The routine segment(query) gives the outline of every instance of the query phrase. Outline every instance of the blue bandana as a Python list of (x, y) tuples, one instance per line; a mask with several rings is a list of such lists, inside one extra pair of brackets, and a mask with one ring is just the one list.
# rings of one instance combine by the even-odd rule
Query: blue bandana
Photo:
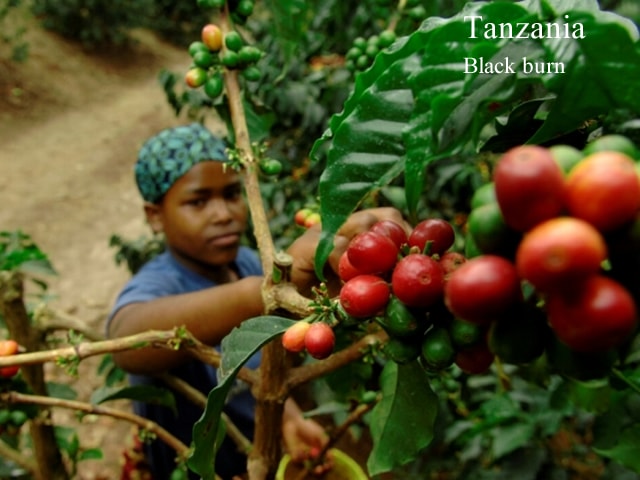
[(216, 137), (200, 123), (166, 129), (145, 142), (139, 152), (137, 161), (135, 165), (135, 177), (138, 188), (144, 200), (153, 203), (157, 203), (177, 180), (185, 174), (196, 164), (203, 161), (228, 161), (225, 151), (226, 145), (222, 140)]

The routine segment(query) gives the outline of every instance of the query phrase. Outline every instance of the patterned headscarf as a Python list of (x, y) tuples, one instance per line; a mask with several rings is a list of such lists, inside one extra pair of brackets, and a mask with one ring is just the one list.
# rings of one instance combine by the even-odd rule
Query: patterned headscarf
[(193, 123), (189, 125), (165, 129), (145, 142), (139, 152), (137, 161), (135, 165), (135, 177), (138, 188), (144, 200), (153, 203), (157, 203), (177, 180), (185, 174), (196, 164), (203, 161), (228, 161), (225, 151), (226, 146), (224, 142), (215, 136), (200, 123)]

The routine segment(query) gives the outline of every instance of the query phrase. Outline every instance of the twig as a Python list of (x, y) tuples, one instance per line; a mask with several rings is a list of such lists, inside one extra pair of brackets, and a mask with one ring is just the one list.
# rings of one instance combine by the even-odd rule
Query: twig
[[(186, 382), (179, 378), (168, 374), (157, 375), (163, 381), (169, 386), (182, 394), (195, 405), (203, 409), (206, 408), (206, 396)], [(225, 424), (226, 432), (238, 447), (239, 451), (246, 454), (251, 450), (252, 444), (246, 436), (240, 431), (227, 414), (221, 411), (221, 418)]]
[(26, 394), (12, 391), (0, 394), (0, 400), (9, 404), (30, 404), (50, 407), (65, 408), (92, 414), (105, 415), (132, 423), (145, 430), (152, 432), (160, 439), (176, 451), (180, 458), (186, 458), (189, 448), (178, 439), (156, 423), (129, 412), (99, 405), (95, 405), (84, 402), (37, 395)]
[(9, 356), (0, 357), (0, 367), (15, 365), (32, 365), (63, 360), (80, 360), (97, 355), (129, 350), (151, 345), (166, 345), (181, 338), (175, 329), (168, 331), (149, 331), (126, 337), (95, 342), (82, 342), (77, 345), (50, 350), (22, 353)]
[(60, 310), (52, 308), (45, 304), (41, 304), (34, 309), (33, 318), (38, 327), (41, 331), (72, 330), (78, 332), (88, 339), (94, 341), (99, 341), (105, 339), (102, 334), (88, 327), (86, 322), (78, 318), (68, 314)]

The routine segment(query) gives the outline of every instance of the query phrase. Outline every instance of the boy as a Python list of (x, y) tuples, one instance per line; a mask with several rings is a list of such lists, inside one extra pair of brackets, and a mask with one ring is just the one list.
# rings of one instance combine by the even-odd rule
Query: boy
[[(167, 250), (147, 263), (126, 285), (118, 298), (107, 323), (108, 337), (126, 336), (149, 330), (167, 330), (183, 324), (197, 339), (210, 345), (219, 345), (223, 337), (244, 320), (263, 314), (261, 265), (255, 252), (239, 244), (247, 225), (248, 209), (242, 193), (241, 179), (237, 172), (225, 168), (225, 144), (199, 123), (164, 130), (148, 140), (141, 148), (135, 168), (136, 183), (143, 198), (146, 218), (153, 231), (164, 235)], [(160, 385), (152, 375), (164, 371), (169, 371), (206, 394), (216, 385), (216, 369), (191, 358), (183, 352), (165, 349), (143, 348), (115, 354), (115, 363), (128, 372), (132, 384)], [(157, 422), (188, 445), (191, 441), (191, 428), (203, 413), (186, 399), (176, 393), (177, 417), (167, 408), (147, 403), (133, 402), (136, 413)], [(315, 422), (304, 419), (294, 401), (288, 400), (285, 405), (283, 428), (285, 444), (289, 450), (301, 450), (303, 445), (320, 447), (327, 440), (323, 429)], [(302, 292), (318, 281), (313, 272), (313, 258), (319, 235), (319, 229), (310, 229), (290, 246), (289, 252), (294, 258), (292, 277)], [(225, 412), (247, 437), (252, 439), (254, 399), (245, 387), (228, 400)], [(166, 479), (175, 467), (175, 453), (162, 442), (156, 441), (146, 446), (146, 454), (151, 466), (154, 480)], [(216, 473), (225, 480), (246, 471), (246, 459), (227, 438), (216, 460)], [(342, 230), (336, 243), (343, 250), (351, 237), (382, 217), (401, 218), (395, 210), (381, 209), (373, 212), (355, 214)], [(330, 262), (334, 267), (341, 251), (336, 247)], [(247, 366), (256, 368), (260, 361), (256, 355)]]

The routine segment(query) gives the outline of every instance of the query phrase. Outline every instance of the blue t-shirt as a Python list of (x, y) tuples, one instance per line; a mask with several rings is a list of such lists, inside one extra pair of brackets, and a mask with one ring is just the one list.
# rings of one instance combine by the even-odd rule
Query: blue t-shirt
[[(147, 263), (133, 276), (120, 293), (109, 318), (108, 323), (119, 309), (129, 304), (149, 301), (157, 298), (197, 291), (216, 286), (216, 283), (190, 270), (176, 260), (169, 251), (165, 251)], [(200, 418), (202, 411), (186, 398), (174, 392), (177, 413), (166, 407), (150, 403), (132, 402), (135, 413), (156, 422), (187, 445), (191, 444), (193, 424)], [(225, 412), (248, 438), (253, 438), (254, 414), (255, 401), (246, 384), (238, 381), (227, 401)], [(216, 369), (197, 360), (191, 360), (174, 369), (170, 373), (188, 383), (206, 396), (217, 384)], [(175, 451), (161, 441), (157, 440), (145, 445), (147, 458), (151, 466), (154, 480), (168, 479), (175, 466)], [(232, 441), (226, 439), (221, 448), (216, 461), (216, 473), (225, 480), (246, 470), (246, 457), (240, 455)], [(255, 252), (245, 247), (241, 247), (236, 258), (235, 266), (240, 278), (262, 274), (261, 264)], [(149, 376), (130, 374), (129, 378), (132, 385), (152, 385), (164, 388), (168, 388), (163, 382)], [(250, 359), (246, 366), (250, 368), (257, 368), (261, 357), (257, 355)]]

